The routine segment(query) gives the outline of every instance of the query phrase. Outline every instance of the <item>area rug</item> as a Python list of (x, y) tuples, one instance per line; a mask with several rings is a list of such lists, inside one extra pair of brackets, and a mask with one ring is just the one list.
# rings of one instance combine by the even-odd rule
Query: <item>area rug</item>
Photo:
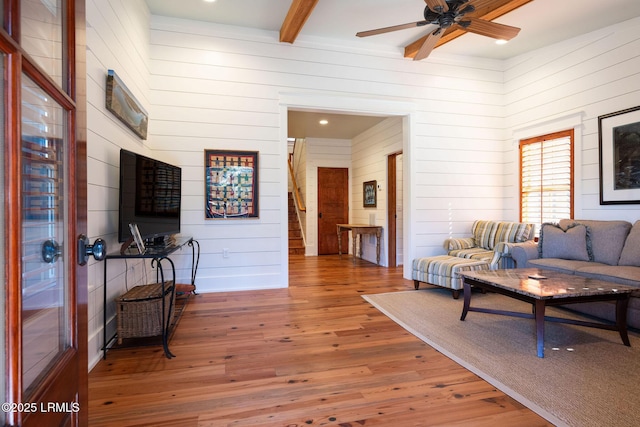
[[(618, 332), (549, 322), (545, 322), (545, 358), (536, 357), (535, 327), (534, 320), (469, 311), (465, 321), (460, 321), (463, 300), (453, 300), (449, 290), (438, 288), (420, 290), (362, 296), (370, 303), (408, 331), (554, 424), (560, 426), (625, 426), (640, 425), (640, 335), (630, 332), (631, 347), (623, 346)], [(482, 294), (473, 292), (471, 306), (493, 308), (531, 313), (531, 305), (492, 293)], [(567, 310), (548, 308), (546, 315), (581, 318)]]

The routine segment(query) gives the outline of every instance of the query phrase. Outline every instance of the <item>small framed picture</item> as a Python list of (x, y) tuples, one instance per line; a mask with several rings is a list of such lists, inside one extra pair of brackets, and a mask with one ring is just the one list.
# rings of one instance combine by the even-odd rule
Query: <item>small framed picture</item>
[(377, 207), (377, 181), (373, 180), (374, 181), (363, 182), (363, 207)]
[(136, 244), (138, 251), (140, 254), (144, 254), (146, 250), (146, 249), (145, 245), (138, 228), (137, 224), (133, 223), (130, 223), (129, 226), (131, 234)]

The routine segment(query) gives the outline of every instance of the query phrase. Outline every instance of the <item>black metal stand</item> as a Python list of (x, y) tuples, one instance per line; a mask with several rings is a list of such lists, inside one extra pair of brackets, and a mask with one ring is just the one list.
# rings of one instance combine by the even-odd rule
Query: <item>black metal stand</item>
[[(104, 267), (103, 306), (103, 359), (106, 359), (108, 345), (116, 338), (116, 334), (107, 340), (107, 265), (109, 259), (150, 259), (152, 267), (157, 268), (157, 278), (162, 285), (162, 295), (165, 295), (165, 286), (171, 286), (171, 295), (169, 307), (165, 307), (164, 296), (162, 299), (162, 319), (165, 319), (165, 310), (169, 310), (166, 316), (166, 325), (163, 320), (162, 331), (162, 343), (165, 355), (169, 359), (176, 356), (169, 351), (168, 338), (171, 325), (174, 297), (176, 290), (176, 280), (175, 267), (173, 261), (168, 257), (173, 253), (187, 245), (192, 248), (191, 284), (193, 288), (192, 292), (195, 294), (195, 281), (200, 255), (200, 247), (199, 242), (191, 237), (181, 237), (176, 240), (175, 243), (169, 246), (154, 246), (150, 247), (142, 254), (135, 252), (135, 250), (123, 250), (113, 253), (107, 255), (104, 260)], [(168, 262), (171, 268), (173, 281), (166, 280), (162, 263), (164, 261)]]

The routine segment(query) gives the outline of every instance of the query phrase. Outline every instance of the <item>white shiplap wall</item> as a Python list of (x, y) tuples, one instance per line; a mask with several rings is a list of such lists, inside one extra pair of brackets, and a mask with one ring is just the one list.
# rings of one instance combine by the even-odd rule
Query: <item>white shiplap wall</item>
[(506, 63), (505, 84), (507, 120), (507, 147), (505, 165), (506, 211), (518, 213), (518, 147), (516, 140), (574, 127), (576, 142), (575, 164), (576, 172), (576, 192), (575, 217), (591, 219), (620, 219), (634, 222), (640, 218), (640, 209), (638, 205), (616, 205), (600, 206), (599, 201), (599, 171), (598, 116), (640, 105), (640, 17), (537, 51), (513, 59)]
[[(146, 110), (150, 110), (148, 81), (149, 11), (143, 2), (124, 0), (88, 0), (86, 9), (87, 17), (87, 119), (88, 128), (87, 145), (88, 179), (88, 235), (93, 243), (98, 236), (106, 240), (108, 252), (117, 251), (121, 245), (117, 242), (118, 223), (119, 151), (121, 147), (149, 155), (148, 142), (141, 140), (105, 108), (106, 75), (109, 68), (114, 70)], [(88, 264), (89, 272), (89, 301), (88, 314), (89, 366), (95, 365), (101, 357), (103, 322), (104, 263), (95, 261), (91, 257)], [(149, 272), (144, 264), (119, 261), (108, 261), (107, 307), (109, 337), (115, 332), (115, 307), (113, 299), (125, 292), (127, 288), (144, 283)]]

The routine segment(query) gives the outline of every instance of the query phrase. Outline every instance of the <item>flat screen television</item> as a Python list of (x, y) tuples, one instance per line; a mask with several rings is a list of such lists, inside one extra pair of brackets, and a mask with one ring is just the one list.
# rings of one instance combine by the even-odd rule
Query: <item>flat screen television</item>
[(165, 237), (180, 232), (181, 195), (181, 168), (126, 150), (120, 149), (119, 214), (118, 242), (125, 242), (132, 236), (128, 224), (133, 223), (137, 224), (141, 237), (151, 244)]

